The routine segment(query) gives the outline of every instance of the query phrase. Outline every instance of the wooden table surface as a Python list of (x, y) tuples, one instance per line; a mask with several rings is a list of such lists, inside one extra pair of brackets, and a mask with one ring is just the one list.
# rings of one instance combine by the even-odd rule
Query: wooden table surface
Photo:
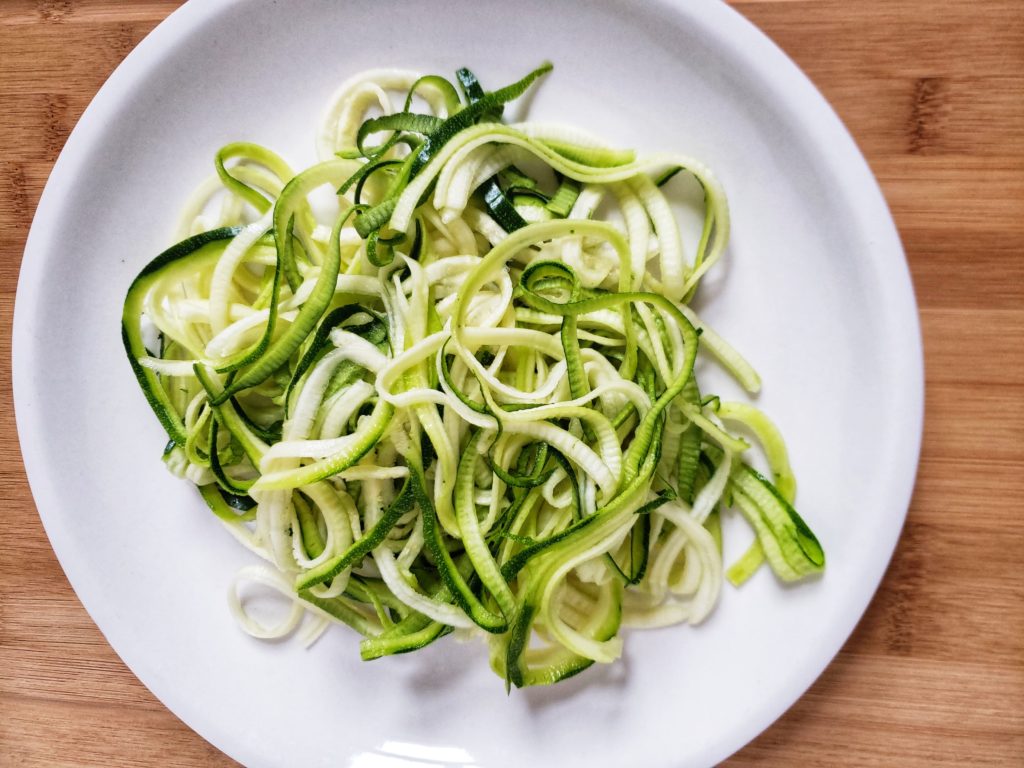
[[(904, 242), (920, 305), (926, 353), (926, 424), (918, 482), (903, 535), (880, 591), (837, 659), (798, 703), (771, 728), (730, 760), (727, 765), (882, 766), (1024, 765), (1024, 306), (1024, 4), (1018, 0), (963, 2), (924, 0), (757, 0), (734, 4), (802, 66), (843, 118), (881, 182)], [(30, 222), (48, 173), (72, 127), (104, 80), (130, 50), (179, 3), (172, 0), (0, 0), (0, 398), (0, 463), (4, 500), (0, 521), (0, 766), (226, 766), (235, 764), (184, 725), (146, 690), (116, 656), (73, 594), (42, 530), (20, 461), (10, 384), (10, 331), (18, 271)]]

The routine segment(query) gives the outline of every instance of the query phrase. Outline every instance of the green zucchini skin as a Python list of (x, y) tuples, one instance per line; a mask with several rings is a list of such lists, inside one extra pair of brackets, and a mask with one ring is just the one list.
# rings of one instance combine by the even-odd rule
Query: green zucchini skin
[(146, 294), (157, 277), (170, 270), (186, 268), (198, 270), (203, 266), (216, 260), (231, 239), (241, 231), (241, 227), (225, 227), (199, 234), (178, 243), (159, 254), (143, 268), (128, 288), (123, 307), (121, 322), (122, 341), (130, 365), (142, 392), (157, 418), (166, 431), (170, 440), (179, 445), (184, 445), (187, 438), (181, 419), (170, 402), (164, 389), (155, 373), (141, 365), (137, 360), (147, 354), (143, 340), (142, 324), (142, 304)]

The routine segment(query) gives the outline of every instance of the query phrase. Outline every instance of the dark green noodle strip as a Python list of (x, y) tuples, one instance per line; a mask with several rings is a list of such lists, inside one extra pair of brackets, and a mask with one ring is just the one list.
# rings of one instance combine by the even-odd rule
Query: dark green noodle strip
[(414, 612), (380, 635), (363, 640), (360, 645), (360, 656), (365, 661), (393, 655), (408, 653), (421, 649), (452, 631), (451, 627)]
[(633, 370), (633, 379), (650, 395), (656, 396), (652, 389), (651, 380), (660, 378), (657, 357), (655, 349), (659, 343), (664, 347), (665, 343), (659, 333), (655, 338), (651, 335), (633, 303), (623, 307), (623, 313), (629, 312), (634, 330), (635, 347), (637, 352)]
[(561, 452), (552, 450), (552, 455), (556, 462), (562, 469), (565, 473), (570, 484), (571, 496), (570, 507), (573, 521), (578, 521), (582, 519), (584, 515), (582, 500), (579, 483), (575, 469), (569, 460)]
[[(549, 447), (546, 443), (534, 443), (535, 449), (531, 455), (531, 467), (526, 473), (508, 472), (494, 461), (492, 455), (488, 454), (485, 459), (489, 467), (506, 485), (517, 488), (532, 488), (544, 484), (554, 472), (555, 468), (545, 469)], [(520, 453), (520, 457), (526, 456), (525, 451)]]
[[(621, 514), (623, 505), (647, 484), (649, 483), (660, 460), (662, 433), (656, 432), (649, 451), (645, 458), (638, 474), (619, 494), (606, 505), (545, 542), (541, 542), (535, 551), (530, 554), (530, 558), (539, 555), (549, 557), (551, 549), (563, 550), (572, 546), (573, 540), (585, 531), (590, 520), (602, 524)], [(521, 568), (529, 558), (517, 566)], [(639, 514), (640, 505), (635, 513)]]
[[(693, 504), (695, 492), (695, 483), (701, 450), (702, 432), (698, 425), (690, 421), (679, 436), (679, 447), (677, 457), (677, 488), (680, 498), (688, 504)], [(695, 377), (691, 375), (681, 393), (683, 401), (699, 405), (700, 396)]]
[(277, 421), (267, 426), (264, 426), (257, 423), (248, 415), (240, 402), (235, 398), (231, 398), (229, 402), (240, 419), (250, 432), (264, 442), (270, 444), (278, 442), (282, 439), (282, 421)]
[(550, 200), (550, 196), (546, 194), (541, 190), (537, 181), (514, 166), (509, 166), (499, 172), (498, 177), (508, 196), (530, 196), (546, 204)]
[[(278, 255), (279, 267), (293, 292), (297, 290), (302, 281), (295, 254), (295, 241), (300, 245), (307, 263), (312, 267), (314, 260), (310, 257), (310, 252), (319, 252), (319, 248), (310, 236), (315, 222), (309, 212), (308, 194), (319, 186), (328, 185), (336, 187), (342, 183), (359, 167), (352, 161), (334, 160), (315, 165), (292, 178), (283, 189), (274, 206), (273, 213), (273, 227)], [(300, 215), (300, 226), (296, 228), (295, 215)]]
[(421, 467), (425, 467), (429, 469), (431, 465), (437, 458), (437, 451), (430, 434), (424, 430), (421, 434), (419, 445), (419, 459)]
[[(362, 237), (367, 237), (369, 233), (383, 226), (390, 217), (399, 194), (409, 180), (458, 132), (483, 120), (498, 120), (505, 103), (521, 96), (534, 80), (552, 69), (551, 64), (545, 64), (516, 83), (491, 93), (483, 93), (474, 75), (467, 70), (460, 70), (460, 82), (466, 91), (470, 104), (434, 127), (426, 137), (419, 149), (411, 154), (406, 165), (407, 173), (399, 176), (384, 201), (369, 212), (365, 218), (361, 216), (356, 223), (357, 230)], [(505, 220), (510, 224), (516, 220), (510, 216)], [(467, 79), (461, 79), (464, 73)]]
[(463, 450), (457, 470), (455, 490), (455, 507), (456, 521), (467, 556), (473, 565), (475, 574), (497, 604), (506, 620), (514, 610), (514, 597), (503, 578), (492, 554), (488, 548), (480, 528), (474, 493), (477, 465), (483, 457), (478, 449), (483, 432), (478, 429), (468, 440)]
[(400, 195), (414, 173), (417, 154), (415, 146), (412, 153), (403, 161), (381, 201), (369, 209), (361, 213), (356, 219), (354, 224), (357, 232), (361, 237), (366, 238), (372, 232), (379, 230), (390, 220)]
[[(341, 326), (345, 321), (359, 314), (369, 314), (377, 319), (376, 313), (357, 304), (351, 304), (332, 310), (323, 318), (305, 352), (300, 359), (293, 372), (285, 391), (284, 403), (286, 419), (290, 415), (291, 396), (299, 382), (314, 363), (321, 358), (326, 351), (334, 346), (330, 343), (330, 332)], [(349, 364), (351, 368), (363, 369), (351, 361), (342, 361)], [(386, 339), (386, 326), (381, 323), (385, 330)], [(379, 342), (372, 341), (379, 346)]]
[(488, 93), (446, 120), (439, 128), (428, 136), (416, 157), (416, 161), (413, 167), (413, 174), (428, 164), (434, 155), (453, 137), (461, 131), (472, 126), (498, 108), (522, 95), (534, 81), (553, 69), (551, 63), (545, 63), (517, 82), (493, 92)]
[(536, 538), (505, 532), (502, 537), (514, 542), (529, 546), (531, 546), (537, 543)]
[(371, 135), (383, 131), (388, 130), (413, 133), (426, 136), (435, 132), (444, 124), (444, 119), (431, 115), (403, 112), (368, 119), (360, 126), (356, 139), (356, 145), (360, 152), (366, 156), (377, 156), (383, 148), (375, 148), (368, 153), (364, 145), (366, 138)]
[[(382, 602), (375, 593), (369, 592), (364, 592), (360, 597), (354, 598), (361, 602), (366, 603), (372, 606), (382, 627), (386, 629), (394, 626), (395, 622), (392, 617), (390, 611)], [(354, 597), (351, 593), (347, 584), (345, 593), (347, 596)]]
[(647, 569), (650, 544), (650, 514), (641, 514), (631, 529), (628, 535), (627, 562), (620, 564), (611, 553), (607, 553), (606, 557), (610, 562), (615, 573), (627, 584), (635, 585), (640, 583)]
[(638, 357), (636, 331), (633, 315), (633, 307), (629, 304), (624, 304), (620, 309), (625, 331), (625, 348), (622, 362), (619, 369), (620, 376), (624, 378), (635, 378), (636, 374)]
[(388, 266), (392, 263), (394, 256), (394, 252), (393, 247), (380, 239), (379, 231), (374, 231), (369, 234), (366, 240), (366, 253), (367, 259), (371, 265), (378, 268)]
[(183, 446), (187, 439), (181, 415), (176, 411), (156, 373), (140, 364), (138, 359), (148, 354), (142, 339), (141, 319), (145, 296), (158, 278), (176, 270), (189, 275), (215, 264), (230, 240), (241, 231), (242, 227), (225, 227), (196, 235), (178, 243), (160, 254), (144, 267), (128, 289), (122, 315), (122, 341), (131, 367), (147, 401), (171, 440)]
[(656, 400), (659, 394), (657, 385), (659, 377), (654, 364), (647, 356), (639, 358), (636, 375), (636, 382), (641, 388), (652, 400)]
[[(575, 315), (565, 315), (562, 319), (560, 339), (567, 368), (567, 375), (572, 399), (581, 399), (590, 393), (589, 381), (583, 365), (578, 336), (577, 319)], [(570, 303), (581, 299), (581, 286), (574, 272), (569, 268), (555, 262), (548, 262), (546, 268), (538, 262), (534, 262), (538, 268), (536, 274), (542, 271), (567, 278), (570, 286), (569, 297)], [(591, 425), (584, 421), (581, 425), (584, 437), (587, 443), (595, 442), (595, 434)]]
[[(360, 176), (355, 182), (353, 193), (354, 202), (353, 211), (360, 215), (365, 211), (369, 209), (369, 205), (363, 202), (363, 194), (365, 186), (377, 171), (386, 171), (387, 168), (396, 168), (400, 173), (403, 165), (402, 161), (388, 161), (380, 164), (375, 164), (374, 168), (369, 172)], [(392, 171), (389, 175), (393, 176), (395, 175)], [(338, 194), (344, 194), (340, 190)]]
[[(663, 348), (667, 349), (671, 349), (671, 339), (664, 319), (660, 314), (656, 313), (651, 316), (657, 333), (657, 340), (659, 340)], [(651, 360), (652, 364), (656, 364), (655, 360)]]
[(355, 228), (361, 237), (366, 238), (372, 232), (378, 230), (388, 222), (393, 212), (398, 199), (398, 195), (394, 195), (371, 208), (358, 216), (355, 221)]
[(503, 617), (488, 610), (479, 600), (467, 582), (459, 572), (443, 540), (443, 533), (432, 501), (426, 490), (425, 481), (417, 468), (411, 467), (413, 484), (423, 517), (423, 528), (425, 543), (444, 584), (453, 596), (455, 604), (462, 608), (472, 621), (487, 632), (500, 633), (506, 631), (507, 623)]
[(337, 151), (336, 156), (342, 159), (362, 160), (372, 162), (388, 155), (398, 144), (404, 144), (411, 148), (418, 143), (414, 134), (405, 133), (396, 131), (382, 144), (373, 146), (362, 150), (356, 147), (350, 147)]
[(416, 492), (415, 483), (408, 477), (398, 495), (385, 511), (379, 520), (343, 553), (320, 565), (301, 574), (296, 581), (296, 589), (302, 590), (332, 580), (346, 568), (360, 563), (365, 556), (382, 543), (401, 517), (411, 511), (416, 501)]
[(505, 643), (506, 692), (513, 685), (517, 687), (523, 687), (525, 683), (522, 661), (532, 633), (532, 629), (538, 608), (535, 602), (524, 602), (516, 615), (514, 622), (510, 628)]
[(682, 166), (673, 166), (663, 172), (654, 179), (656, 186), (661, 187), (667, 183), (679, 173), (683, 170)]
[(356, 186), (354, 201), (356, 205), (360, 205), (362, 186), (368, 178), (377, 172), (390, 168), (401, 166), (404, 161), (392, 159), (378, 159), (369, 161), (362, 165), (337, 188), (336, 194), (343, 195), (349, 191), (352, 187)]
[[(247, 496), (236, 496), (224, 493), (216, 483), (196, 487), (204, 501), (213, 513), (220, 519), (230, 523), (239, 522), (248, 522), (254, 520), (256, 516), (255, 503)], [(248, 499), (249, 506), (243, 507), (243, 499)]]
[(340, 215), (332, 231), (329, 247), (312, 292), (287, 330), (272, 342), (264, 354), (236, 378), (212, 404), (216, 405), (243, 390), (259, 384), (285, 363), (304, 341), (320, 319), (334, 295), (340, 264), (340, 231), (348, 216), (347, 212)]
[(301, 493), (295, 493), (292, 499), (300, 529), (301, 538), (307, 557), (316, 558), (322, 553), (325, 547), (325, 543), (318, 526), (317, 515), (314, 510)]
[(423, 648), (452, 631), (452, 627), (424, 618), (420, 621), (422, 628), (415, 630), (411, 630), (402, 635), (398, 635), (385, 638), (375, 638), (361, 645), (361, 658), (366, 661), (385, 656), (395, 655), (413, 652)]
[(447, 340), (441, 350), (440, 357), (440, 362), (441, 374), (445, 382), (458, 399), (469, 408), (478, 413), (494, 416), (494, 414), (486, 403), (481, 403), (473, 400), (467, 395), (457, 386), (452, 378), (450, 367), (448, 360), (449, 355), (445, 353), (448, 342)]
[(641, 583), (646, 572), (650, 551), (650, 514), (666, 503), (676, 498), (676, 493), (669, 488), (661, 491), (655, 499), (639, 507), (636, 512), (638, 518), (629, 535), (629, 562), (621, 565), (610, 552), (605, 555), (605, 559), (626, 585), (636, 585)]
[[(422, 138), (415, 133), (395, 132), (384, 144), (371, 148), (366, 154), (360, 153), (356, 159), (363, 158), (369, 162), (373, 162), (389, 154), (392, 149), (399, 145), (405, 145), (414, 155), (422, 143)], [(398, 174), (403, 178), (408, 178), (403, 170), (406, 161), (401, 160)], [(402, 182), (396, 184), (394, 180), (389, 188), (401, 188)]]
[(533, 442), (520, 451), (515, 460), (515, 466), (514, 470), (510, 470), (514, 475), (525, 477), (530, 475), (542, 468), (538, 466), (538, 453), (542, 451), (545, 458), (550, 447), (545, 443), (539, 442)]
[(665, 504), (671, 502), (679, 497), (672, 488), (666, 487), (657, 493), (656, 498), (646, 503), (637, 509), (636, 515), (648, 515), (656, 510)]
[[(481, 100), (486, 94), (474, 73), (467, 68), (460, 68), (456, 73), (456, 77), (463, 92), (467, 104), (472, 104)], [(484, 117), (489, 121), (499, 122), (503, 113), (503, 106), (500, 105)]]
[(636, 585), (641, 583), (645, 574), (648, 565), (650, 550), (650, 514), (660, 507), (676, 498), (675, 492), (670, 489), (665, 489), (658, 494), (657, 498), (641, 506), (637, 511), (638, 518), (629, 535), (629, 562), (621, 566), (611, 553), (604, 555), (625, 584)]
[(745, 495), (756, 506), (778, 542), (784, 558), (797, 573), (802, 576), (820, 572), (825, 564), (824, 552), (817, 538), (794, 508), (790, 505), (769, 480), (745, 463), (740, 463), (732, 481), (735, 485), (734, 493)]
[[(825, 562), (825, 556), (819, 541), (801, 517), (768, 479), (744, 462), (738, 462), (730, 475), (730, 489), (734, 502), (754, 528), (772, 570), (782, 579), (790, 581), (822, 572)], [(705, 451), (712, 463), (722, 461), (722, 451), (717, 446), (707, 445)]]
[(507, 232), (511, 232), (526, 226), (527, 222), (522, 217), (500, 187), (497, 176), (493, 176), (480, 187), (485, 205), (492, 218)]
[(347, 387), (364, 378), (366, 371), (363, 367), (351, 360), (342, 360), (337, 366), (323, 395), (322, 402), (326, 402), (336, 394)]
[[(522, 619), (525, 629), (515, 636), (510, 632), (508, 645), (499, 649), (505, 653), (497, 658), (492, 655), (492, 662), (498, 662), (495, 671), (505, 677), (507, 692), (513, 684), (518, 688), (539, 685), (549, 685), (571, 678), (593, 665), (594, 661), (564, 648), (557, 649), (553, 659), (542, 668), (531, 668), (522, 663), (530, 628), (536, 608), (529, 614), (524, 614)], [(612, 593), (607, 612), (599, 617), (592, 637), (599, 642), (609, 640), (617, 635), (621, 626), (622, 614), (621, 608), (623, 589), (620, 583), (613, 581), (606, 586)], [(509, 659), (515, 660), (509, 666)]]
[(492, 552), (497, 557), (497, 551), (505, 539), (517, 540), (508, 532), (518, 522), (517, 517), (525, 506), (531, 492), (537, 489), (518, 489), (513, 486), (513, 499), (511, 503), (501, 515), (487, 535), (487, 539)]
[(351, 627), (364, 636), (369, 635), (373, 632), (373, 626), (365, 615), (348, 604), (343, 597), (327, 598), (318, 597), (308, 590), (299, 590), (297, 594), (299, 598), (313, 605)]
[(407, 255), (411, 261), (419, 261), (423, 252), (427, 236), (421, 221), (418, 216), (415, 221), (413, 239)]
[[(228, 430), (234, 440), (238, 442), (254, 467), (259, 467), (262, 457), (266, 450), (266, 446), (258, 435), (252, 431), (247, 422), (241, 418), (233, 405), (233, 398), (218, 405), (207, 405), (212, 409), (214, 418), (210, 421), (219, 422)], [(224, 389), (202, 364), (196, 363), (193, 368), (196, 378), (207, 393), (208, 403), (219, 396)], [(216, 446), (211, 435), (210, 446)]]
[[(531, 578), (520, 592), (520, 608), (514, 624), (506, 636), (504, 647), (504, 664), (507, 690), (510, 685), (518, 687), (550, 684), (574, 675), (593, 664), (593, 660), (577, 654), (566, 648), (559, 649), (555, 661), (540, 669), (531, 669), (525, 663), (525, 656), (539, 608), (539, 596), (547, 582), (541, 578)], [(614, 579), (608, 587), (616, 590), (608, 614), (602, 618), (594, 634), (594, 640), (603, 641), (612, 638), (618, 631), (621, 621), (622, 583)]]
[(355, 414), (350, 422), (350, 434), (354, 441), (336, 453), (297, 468), (264, 473), (254, 487), (260, 490), (277, 490), (292, 489), (331, 478), (352, 467), (375, 446), (390, 424), (395, 412), (393, 406), (379, 398), (374, 406), (365, 405), (366, 411), (362, 408)]
[(220, 450), (218, 446), (219, 426), (219, 420), (215, 417), (209, 420), (209, 449), (210, 468), (218, 484), (226, 492), (236, 495), (246, 495), (255, 480), (241, 480), (232, 478), (226, 474), (220, 460)]
[(220, 495), (227, 506), (240, 512), (248, 512), (255, 509), (257, 505), (255, 501), (248, 495), (236, 495), (225, 493), (222, 491)]
[[(278, 264), (277, 271), (283, 274), (291, 290), (296, 291), (303, 281), (295, 259), (295, 243), (298, 239), (295, 235), (295, 218), (293, 214), (283, 220), (283, 226), (279, 227), (275, 226), (274, 231), (277, 250)], [(286, 199), (282, 194), (276, 207), (281, 207), (282, 201)], [(277, 215), (274, 222), (277, 223)], [(300, 247), (303, 247), (300, 240)]]
[(635, 405), (628, 401), (611, 420), (613, 428), (617, 430), (625, 424), (631, 418), (639, 415)]
[(357, 601), (381, 607), (404, 618), (415, 613), (395, 596), (381, 579), (360, 576), (356, 574), (351, 574), (344, 593)]
[[(273, 335), (277, 319), (281, 279), (281, 264), (279, 256), (273, 269), (268, 300), (268, 319), (263, 333), (258, 341), (251, 346), (227, 357), (219, 363), (216, 369), (218, 373), (228, 373), (238, 370), (259, 358), (267, 348)], [(266, 241), (266, 234), (258, 243)]]

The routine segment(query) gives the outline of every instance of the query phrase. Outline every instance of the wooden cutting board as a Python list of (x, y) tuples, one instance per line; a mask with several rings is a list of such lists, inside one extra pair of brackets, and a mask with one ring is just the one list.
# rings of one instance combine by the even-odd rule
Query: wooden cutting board
[[(846, 122), (880, 180), (904, 241), (918, 296), (926, 349), (926, 425), (918, 482), (905, 530), (886, 578), (856, 632), (821, 678), (787, 714), (727, 765), (929, 766), (1024, 765), (1024, 293), (1024, 3), (1014, 0), (961, 3), (926, 0), (754, 0), (733, 3), (802, 66)], [(179, 4), (171, 0), (3, 0), (0, 7), (0, 355), (0, 468), (5, 500), (0, 518), (0, 766), (222, 766), (235, 765), (166, 710), (127, 670), (75, 598), (44, 536), (21, 465), (10, 388), (10, 330), (19, 265), (31, 218), (51, 167), (75, 122), (105, 79), (141, 38)]]

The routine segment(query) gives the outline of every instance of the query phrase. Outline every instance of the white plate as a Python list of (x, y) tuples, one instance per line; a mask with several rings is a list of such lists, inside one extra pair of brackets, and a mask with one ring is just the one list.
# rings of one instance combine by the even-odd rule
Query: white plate
[[(709, 765), (744, 745), (795, 701), (838, 651), (871, 599), (898, 537), (912, 489), (921, 432), (923, 380), (916, 305), (900, 243), (875, 180), (839, 120), (794, 64), (750, 24), (721, 3), (452, 0), (443, 4), (372, 0), (189, 2), (142, 42), (104, 86), (69, 139), (44, 192), (28, 242), (18, 290), (13, 344), (15, 401), (24, 459), (41, 517), (67, 575), (88, 611), (125, 662), (172, 711), (222, 750), (249, 766), (518, 765)], [(118, 327), (123, 293), (140, 267), (168, 244), (171, 227), (187, 192), (212, 169), (212, 153), (228, 140), (249, 139), (277, 148), (298, 167), (313, 161), (313, 127), (325, 100), (341, 80), (363, 67), (395, 65), (448, 74), (466, 64), (494, 87), (511, 81), (546, 57), (557, 66), (532, 99), (531, 117), (573, 122), (641, 150), (678, 149), (703, 158), (720, 176), (730, 196), (736, 230), (725, 263), (705, 288), (702, 310), (758, 366), (766, 385), (758, 402), (778, 421), (789, 441), (800, 486), (798, 506), (819, 535), (829, 558), (825, 578), (792, 588), (782, 587), (765, 568), (742, 590), (725, 589), (717, 612), (704, 626), (629, 633), (623, 662), (587, 672), (552, 689), (506, 692), (487, 667), (483, 647), (446, 640), (410, 656), (360, 663), (354, 634), (339, 628), (308, 652), (296, 642), (261, 644), (237, 630), (224, 601), (229, 577), (250, 558), (224, 533), (191, 488), (167, 475), (159, 457), (164, 440), (125, 363)], [(749, 535), (732, 525), (729, 552), (740, 551)]]

